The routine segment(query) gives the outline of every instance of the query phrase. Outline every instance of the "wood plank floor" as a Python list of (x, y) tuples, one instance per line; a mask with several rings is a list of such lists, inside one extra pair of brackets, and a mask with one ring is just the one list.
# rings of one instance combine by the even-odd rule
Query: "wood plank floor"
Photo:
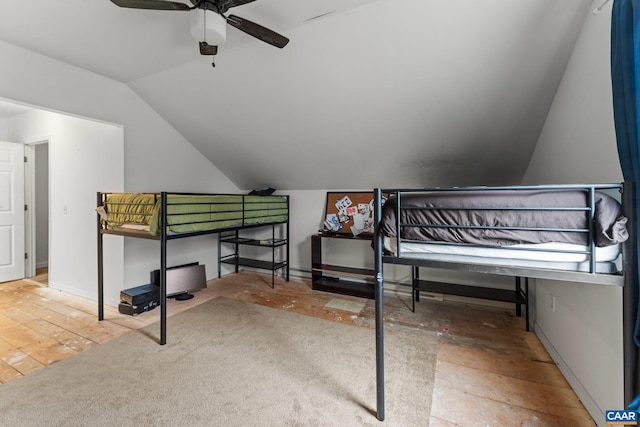
[[(391, 294), (385, 298), (385, 324), (387, 333), (402, 333), (438, 344), (438, 355), (430, 427), (471, 426), (591, 426), (595, 424), (534, 334), (526, 331), (523, 318), (515, 317), (513, 310), (458, 303), (423, 300), (416, 305), (416, 314), (410, 311), (410, 296)], [(159, 309), (133, 317), (119, 314), (116, 308), (105, 306), (105, 321), (97, 322), (97, 303), (46, 287), (47, 275), (45, 270), (33, 279), (0, 283), (0, 382), (5, 383), (136, 329), (155, 322), (159, 319)], [(195, 298), (185, 301), (168, 300), (167, 315), (173, 315), (212, 298), (222, 296), (362, 327), (374, 328), (374, 301), (311, 290), (309, 280), (294, 278), (289, 282), (276, 278), (275, 290), (270, 287), (271, 276), (250, 272), (241, 272), (210, 281), (207, 288), (194, 293)]]

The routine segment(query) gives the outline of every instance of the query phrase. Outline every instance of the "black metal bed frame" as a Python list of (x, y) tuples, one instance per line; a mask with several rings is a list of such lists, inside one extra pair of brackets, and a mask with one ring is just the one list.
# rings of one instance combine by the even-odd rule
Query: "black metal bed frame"
[[(195, 193), (161, 192), (159, 193), (145, 193), (154, 195), (154, 204), (160, 199), (161, 205), (161, 223), (159, 236), (152, 235), (148, 232), (117, 229), (108, 229), (106, 224), (98, 214), (97, 219), (98, 289), (98, 321), (104, 320), (104, 287), (103, 236), (107, 234), (148, 239), (153, 240), (159, 240), (161, 244), (160, 261), (160, 334), (159, 345), (166, 345), (166, 329), (167, 313), (166, 309), (167, 251), (167, 242), (171, 240), (211, 234), (219, 234), (224, 232), (285, 224), (287, 241), (289, 237), (289, 195), (281, 195), (286, 200), (287, 220), (257, 224), (251, 223), (245, 223), (245, 196), (258, 197), (261, 196), (221, 193)], [(168, 195), (189, 196), (242, 196), (242, 225), (224, 227), (203, 231), (172, 234), (167, 233), (168, 226), (167, 217)], [(97, 192), (97, 204), (98, 208), (105, 206), (107, 196), (119, 193)], [(286, 245), (286, 258), (289, 259), (289, 245)], [(289, 262), (286, 266), (286, 277), (289, 278)], [(240, 212), (235, 209), (227, 212)], [(214, 204), (210, 201), (205, 204)]]
[[(639, 388), (638, 367), (639, 351), (633, 340), (633, 333), (637, 311), (638, 279), (635, 269), (631, 268), (632, 251), (635, 252), (631, 237), (622, 245), (623, 265), (623, 275), (595, 273), (596, 269), (593, 217), (595, 210), (594, 194), (596, 190), (617, 190), (622, 192), (623, 213), (628, 219), (627, 227), (630, 236), (635, 236), (635, 216), (628, 215), (624, 208), (634, 206), (629, 183), (619, 184), (533, 186), (487, 187), (404, 189), (374, 189), (374, 215), (375, 226), (374, 241), (375, 263), (375, 310), (377, 419), (383, 421), (385, 417), (384, 382), (384, 321), (383, 316), (384, 280), (383, 263), (407, 265), (413, 268), (423, 267), (502, 275), (528, 279), (533, 278), (617, 286), (623, 286), (624, 382), (625, 403), (629, 403), (635, 396)], [(589, 235), (590, 248), (588, 252), (590, 259), (590, 272), (581, 272), (524, 267), (506, 266), (430, 260), (414, 258), (403, 258), (400, 248), (401, 193), (453, 191), (498, 190), (556, 190), (558, 189), (583, 189), (589, 192), (589, 208), (585, 210), (590, 220), (591, 227), (585, 231)], [(382, 202), (382, 194), (396, 195), (398, 199), (396, 216), (397, 222), (397, 256), (384, 254), (383, 239), (380, 229)], [(527, 306), (527, 324), (529, 322)]]

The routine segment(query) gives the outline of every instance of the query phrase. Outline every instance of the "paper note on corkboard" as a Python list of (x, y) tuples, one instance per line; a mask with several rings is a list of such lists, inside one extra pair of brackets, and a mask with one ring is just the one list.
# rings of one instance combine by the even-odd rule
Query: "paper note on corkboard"
[[(374, 231), (374, 197), (373, 192), (367, 192), (350, 191), (346, 192), (327, 192), (327, 197), (325, 209), (324, 231), (340, 234), (346, 234), (355, 236), (364, 235), (373, 235)], [(383, 204), (387, 197), (383, 195)]]

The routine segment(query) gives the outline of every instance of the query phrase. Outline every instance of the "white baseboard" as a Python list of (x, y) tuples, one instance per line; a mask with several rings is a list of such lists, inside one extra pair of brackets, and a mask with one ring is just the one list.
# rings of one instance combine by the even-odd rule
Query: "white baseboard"
[[(75, 288), (67, 286), (61, 285), (57, 283), (49, 281), (48, 287), (64, 292), (74, 295), (82, 297), (96, 302), (96, 315), (98, 310), (97, 301), (97, 294), (92, 292), (88, 292)], [(105, 305), (109, 305), (115, 307), (117, 307), (120, 301), (117, 299), (111, 298), (105, 295), (104, 300)]]
[(604, 418), (604, 409), (600, 408), (591, 396), (588, 391), (582, 384), (578, 378), (571, 370), (567, 364), (560, 355), (538, 326), (534, 324), (534, 331), (549, 354), (556, 365), (559, 369), (582, 403), (591, 416), (599, 427), (607, 427)]

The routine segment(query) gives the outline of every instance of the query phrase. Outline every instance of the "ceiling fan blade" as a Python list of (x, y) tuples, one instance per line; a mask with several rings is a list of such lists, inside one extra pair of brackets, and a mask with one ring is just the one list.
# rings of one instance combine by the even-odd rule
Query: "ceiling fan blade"
[(202, 55), (215, 55), (217, 54), (218, 46), (216, 45), (210, 45), (205, 42), (199, 42), (199, 47), (201, 56)]
[(128, 8), (144, 9), (163, 10), (190, 10), (190, 7), (183, 3), (170, 1), (156, 0), (110, 0), (119, 7)]
[(234, 15), (229, 15), (227, 18), (227, 23), (236, 28), (250, 35), (276, 47), (283, 48), (289, 41), (289, 39), (273, 31), (253, 22)]

